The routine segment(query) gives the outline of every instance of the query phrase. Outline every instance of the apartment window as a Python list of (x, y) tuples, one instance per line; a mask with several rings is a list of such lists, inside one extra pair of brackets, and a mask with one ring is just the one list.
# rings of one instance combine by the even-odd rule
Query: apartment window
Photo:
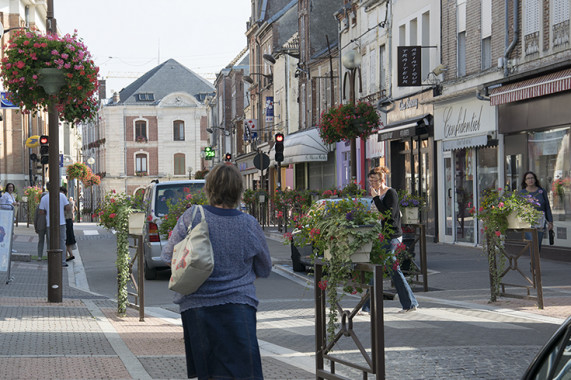
[(491, 37), (487, 37), (482, 40), (481, 53), (482, 53), (481, 62), (481, 69), (484, 70), (491, 68), (492, 64), (491, 47)]
[(184, 121), (180, 120), (177, 120), (173, 122), (173, 132), (174, 140), (177, 141), (183, 141), (185, 140), (184, 127)]
[(381, 91), (386, 89), (386, 47), (385, 45), (381, 45), (379, 51), (379, 67), (380, 75), (379, 84), (379, 88)]
[(481, 4), (481, 70), (485, 70), (491, 68), (492, 64), (491, 44), (492, 26), (492, 0), (483, 0)]
[(135, 140), (147, 139), (147, 122), (142, 120), (135, 122)]
[(174, 155), (174, 175), (185, 175), (185, 155), (182, 153), (178, 153)]
[(462, 32), (458, 34), (458, 47), (457, 45), (458, 52), (457, 65), (458, 63), (457, 72), (457, 77), (461, 77), (466, 75), (466, 32)]
[(540, 38), (541, 10), (541, 6), (539, 0), (528, 0), (524, 2), (523, 38), (524, 42), (524, 49), (525, 55), (531, 55), (539, 52)]
[(152, 93), (138, 93), (136, 96), (137, 101), (154, 101), (154, 94)]
[(552, 39), (553, 47), (564, 46), (568, 46), (570, 37), (570, 31), (569, 27), (570, 23), (570, 5), (569, 0), (553, 0), (552, 9)]
[[(430, 21), (430, 12), (426, 12), (422, 14), (421, 23), (421, 46), (431, 46)], [(433, 49), (421, 49), (421, 78), (427, 78), (428, 75), (431, 69), (431, 56)]]
[(137, 174), (141, 173), (146, 173), (148, 172), (147, 159), (147, 155), (145, 154), (137, 154), (135, 159), (136, 167), (135, 169)]

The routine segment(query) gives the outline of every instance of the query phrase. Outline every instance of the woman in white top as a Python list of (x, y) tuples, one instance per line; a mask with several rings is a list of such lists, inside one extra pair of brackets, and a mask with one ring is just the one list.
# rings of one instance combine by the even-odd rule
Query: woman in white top
[(14, 193), (15, 187), (16, 186), (12, 183), (7, 183), (6, 186), (5, 191), (1, 198), (0, 199), (0, 206), (4, 209), (12, 209), (9, 207), (6, 206), (8, 205), (13, 206), (15, 210), (19, 204), (20, 203), (16, 201)]

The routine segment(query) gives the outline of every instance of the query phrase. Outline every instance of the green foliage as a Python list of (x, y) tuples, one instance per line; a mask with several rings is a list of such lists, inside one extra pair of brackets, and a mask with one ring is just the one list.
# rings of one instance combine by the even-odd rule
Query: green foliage
[[(320, 286), (326, 292), (328, 301), (330, 305), (327, 330), (329, 338), (333, 339), (338, 318), (337, 304), (344, 294), (338, 292), (339, 287), (346, 288), (352, 286), (353, 270), (351, 257), (359, 248), (368, 243), (373, 243), (373, 248), (370, 254), (370, 259), (372, 263), (384, 265), (389, 259), (389, 252), (379, 243), (391, 234), (390, 227), (382, 225), (381, 219), (387, 216), (370, 209), (358, 198), (341, 198), (328, 201), (321, 200), (316, 202), (302, 214), (295, 217), (293, 221), (294, 232), (284, 236), (288, 241), (293, 238), (296, 245), (301, 247), (310, 243), (313, 247), (313, 259), (323, 260), (325, 276)], [(361, 228), (365, 226), (370, 228)]]
[(482, 221), (485, 240), (484, 250), (488, 257), (491, 283), (491, 302), (495, 302), (499, 293), (501, 274), (505, 265), (504, 245), (505, 235), (508, 228), (508, 222), (507, 218), (509, 214), (514, 213), (527, 223), (534, 225), (541, 216), (543, 212), (537, 210), (538, 202), (529, 194), (525, 195), (517, 191), (507, 192), (502, 193), (502, 188), (496, 189), (488, 189), (483, 192), (481, 200), (481, 205), (476, 212), (476, 207), (471, 207), (470, 212)]
[(27, 197), (28, 209), (28, 220), (34, 220), (35, 211), (41, 199), (42, 189), (37, 186), (29, 187), (25, 187), (23, 194)]
[(167, 199), (168, 213), (161, 218), (161, 222), (159, 226), (159, 232), (162, 237), (166, 238), (170, 237), (170, 233), (175, 227), (179, 217), (189, 208), (194, 204), (203, 205), (208, 204), (207, 198), (203, 190), (197, 193), (191, 193), (189, 189), (185, 187), (184, 191), (186, 194), (184, 198)]

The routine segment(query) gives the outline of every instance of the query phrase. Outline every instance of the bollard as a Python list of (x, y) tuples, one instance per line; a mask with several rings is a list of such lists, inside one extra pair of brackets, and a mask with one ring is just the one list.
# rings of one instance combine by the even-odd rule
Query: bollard
[(51, 249), (47, 251), (48, 257), (48, 302), (58, 303), (62, 303), (62, 249)]

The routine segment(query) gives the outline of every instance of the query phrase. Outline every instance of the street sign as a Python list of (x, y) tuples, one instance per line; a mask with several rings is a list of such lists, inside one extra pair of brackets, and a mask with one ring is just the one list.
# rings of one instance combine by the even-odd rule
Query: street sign
[(270, 159), (268, 155), (264, 153), (259, 153), (254, 157), (253, 162), (255, 167), (259, 170), (264, 170), (268, 168), (270, 163)]
[(26, 140), (25, 145), (26, 147), (30, 148), (34, 148), (40, 145), (40, 136), (38, 135), (33, 135), (35, 136), (31, 136)]
[(63, 154), (60, 154), (59, 157), (59, 167), (62, 168), (63, 166), (64, 161), (64, 157)]

